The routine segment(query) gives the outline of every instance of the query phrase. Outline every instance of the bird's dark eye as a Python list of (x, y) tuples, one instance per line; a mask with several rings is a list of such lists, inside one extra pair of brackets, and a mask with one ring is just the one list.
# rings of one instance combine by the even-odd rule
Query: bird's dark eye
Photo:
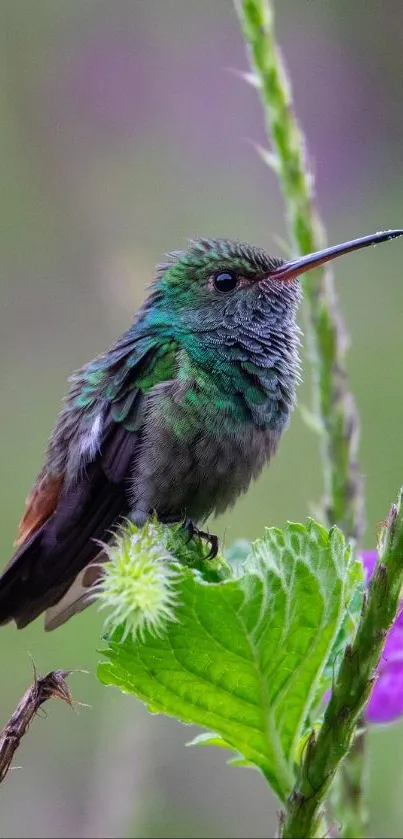
[(230, 292), (236, 287), (238, 280), (237, 276), (234, 273), (225, 271), (219, 273), (214, 276), (214, 285), (217, 291), (222, 292)]

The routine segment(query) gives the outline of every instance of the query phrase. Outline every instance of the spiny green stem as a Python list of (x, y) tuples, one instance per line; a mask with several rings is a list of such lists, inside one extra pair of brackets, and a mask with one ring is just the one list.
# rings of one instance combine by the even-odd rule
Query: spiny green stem
[[(344, 327), (337, 306), (330, 269), (311, 271), (305, 282), (305, 289), (309, 326), (307, 333), (313, 376), (315, 411), (319, 418), (322, 443), (321, 447), (325, 494), (325, 512), (328, 525), (338, 524), (347, 538), (359, 539), (363, 530), (363, 489), (357, 466), (357, 452), (359, 433), (358, 417), (353, 398), (347, 387), (345, 371), (346, 340)], [(314, 204), (314, 185), (305, 150), (305, 141), (293, 110), (290, 86), (275, 39), (273, 9), (269, 0), (235, 0), (254, 76), (263, 108), (267, 130), (275, 153), (263, 152), (262, 157), (276, 170), (285, 199), (289, 226), (295, 248), (302, 254), (322, 248), (325, 242), (324, 228)]]
[(362, 793), (362, 772), (368, 769), (365, 753), (366, 748), (365, 725), (364, 717), (358, 723), (357, 729), (362, 729), (356, 735), (348, 754), (348, 759), (342, 763), (330, 790), (330, 811), (334, 813), (336, 822), (341, 813), (343, 818), (343, 823), (340, 827), (339, 839), (362, 839), (363, 832), (365, 836), (368, 831), (368, 810), (367, 803)]
[[(318, 417), (321, 431), (321, 454), (324, 482), (324, 511), (328, 525), (338, 524), (348, 538), (359, 541), (364, 527), (364, 493), (357, 462), (359, 423), (355, 402), (347, 386), (345, 370), (346, 339), (344, 326), (336, 302), (331, 269), (327, 268), (311, 272), (305, 283), (305, 296), (308, 320), (307, 339), (312, 370), (314, 411)], [(325, 242), (324, 228), (314, 203), (314, 183), (305, 148), (305, 140), (293, 110), (291, 90), (275, 37), (273, 8), (269, 0), (235, 0), (253, 72), (253, 79), (258, 88), (268, 133), (275, 154), (263, 151), (262, 158), (276, 170), (284, 196), (290, 232), (296, 249), (302, 254), (322, 248)], [(356, 755), (351, 770), (346, 766), (341, 782), (344, 798), (351, 800), (353, 792), (358, 801), (364, 799), (365, 776), (365, 746), (363, 733), (361, 754)], [(355, 789), (350, 791), (348, 781), (354, 771)], [(364, 836), (367, 823), (363, 819), (359, 830)], [(339, 820), (344, 820), (344, 813), (339, 809)], [(364, 814), (366, 807), (362, 803), (359, 813)]]
[[(398, 610), (403, 579), (403, 489), (401, 489), (397, 505), (392, 506), (379, 549), (379, 560), (363, 605), (362, 613), (354, 641), (346, 649), (324, 718), (323, 724), (318, 734), (311, 734), (302, 764), (299, 768), (296, 785), (287, 803), (282, 829), (282, 839), (318, 836), (324, 798), (340, 764), (350, 750), (357, 722), (362, 714), (373, 684), (375, 671), (381, 657), (386, 634), (392, 624)], [(356, 823), (353, 830), (359, 829)]]

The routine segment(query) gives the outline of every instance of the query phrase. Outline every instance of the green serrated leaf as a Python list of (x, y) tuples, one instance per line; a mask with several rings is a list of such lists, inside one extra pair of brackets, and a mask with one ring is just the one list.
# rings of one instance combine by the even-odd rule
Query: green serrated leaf
[(196, 570), (186, 567), (176, 581), (177, 593), (176, 621), (167, 624), (163, 637), (146, 636), (135, 642), (129, 637), (123, 643), (114, 636), (104, 653), (108, 661), (99, 665), (98, 674), (101, 681), (136, 695), (153, 711), (175, 716), (183, 722), (199, 725), (213, 731), (197, 741), (226, 747), (236, 752), (235, 761), (257, 766), (283, 801), (290, 792), (294, 781), (294, 767), (305, 722), (316, 699), (324, 669), (340, 629), (353, 588), (356, 570), (341, 533), (335, 527), (329, 532), (319, 524), (309, 520), (307, 526), (289, 523), (283, 531), (275, 528), (267, 529), (264, 538), (255, 542), (242, 577), (207, 583)]

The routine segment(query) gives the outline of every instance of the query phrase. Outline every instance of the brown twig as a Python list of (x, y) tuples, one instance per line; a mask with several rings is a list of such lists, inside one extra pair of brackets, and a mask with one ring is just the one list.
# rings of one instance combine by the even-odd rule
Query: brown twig
[(23, 696), (12, 716), (0, 733), (0, 784), (4, 779), (8, 772), (15, 753), (33, 718), (43, 703), (53, 697), (62, 699), (72, 707), (72, 697), (68, 686), (65, 680), (73, 671), (54, 670), (42, 677), (36, 677), (33, 683)]

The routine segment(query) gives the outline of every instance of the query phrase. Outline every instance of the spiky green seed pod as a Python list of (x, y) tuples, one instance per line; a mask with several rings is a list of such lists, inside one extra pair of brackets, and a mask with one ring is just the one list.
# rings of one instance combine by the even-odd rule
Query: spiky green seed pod
[(130, 634), (135, 641), (138, 636), (142, 639), (147, 631), (154, 635), (160, 635), (167, 621), (175, 621), (175, 607), (178, 603), (175, 582), (180, 577), (180, 569), (174, 567), (174, 557), (166, 547), (166, 528), (154, 522), (147, 522), (141, 529), (128, 522), (117, 535), (113, 543), (104, 547), (109, 560), (105, 565), (105, 571), (98, 587), (97, 596), (101, 609), (108, 609), (108, 614), (105, 621), (105, 629), (110, 632), (120, 626), (124, 626), (123, 640)]

